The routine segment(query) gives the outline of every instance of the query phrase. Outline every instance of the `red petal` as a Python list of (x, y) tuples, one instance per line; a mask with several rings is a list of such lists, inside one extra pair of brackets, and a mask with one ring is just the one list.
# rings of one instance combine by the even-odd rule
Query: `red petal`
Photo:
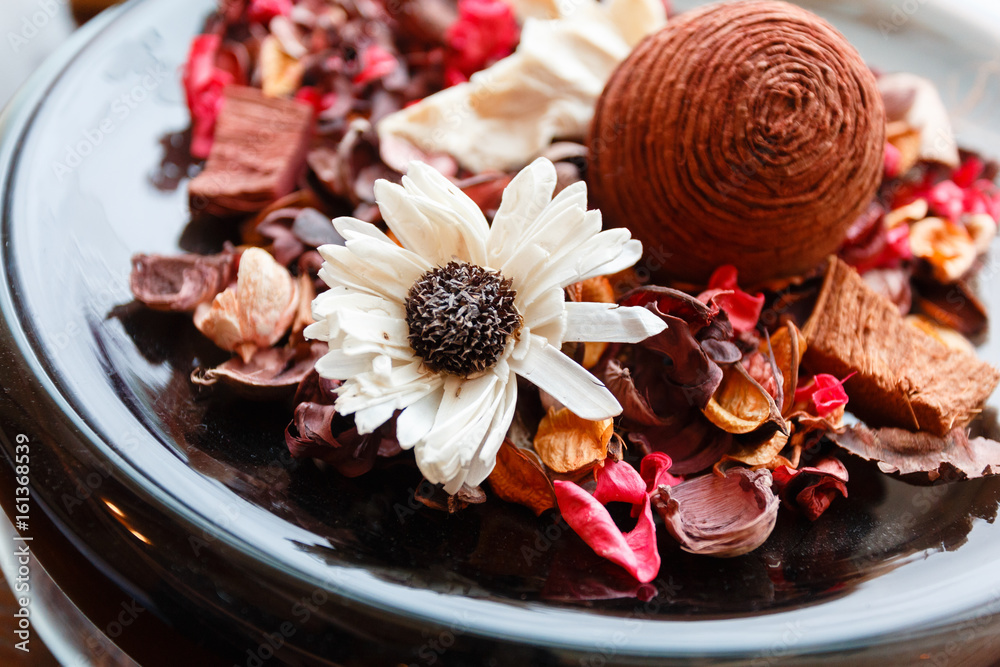
[(615, 524), (607, 510), (596, 498), (574, 483), (558, 480), (553, 483), (560, 511), (568, 524), (597, 554), (621, 566), (642, 583), (652, 582), (658, 572), (661, 560), (656, 548), (655, 531), (652, 513), (648, 499), (644, 492), (642, 508), (635, 528), (627, 534), (622, 534)]
[(717, 268), (709, 280), (708, 290), (699, 295), (698, 299), (707, 304), (713, 301), (719, 305), (728, 315), (734, 330), (738, 333), (746, 332), (755, 329), (761, 313), (765, 299), (761, 292), (754, 296), (741, 290), (738, 286), (737, 280), (738, 276), (736, 268), (730, 264)]
[(395, 57), (385, 49), (377, 44), (372, 44), (363, 53), (362, 58), (363, 66), (361, 71), (355, 76), (353, 83), (359, 85), (381, 78), (391, 73), (397, 68), (399, 63)]
[(466, 81), (472, 74), (511, 54), (519, 41), (519, 29), (511, 7), (501, 0), (458, 0), (458, 20), (449, 27), (446, 36), (449, 48), (445, 58), (446, 74), (449, 85)]
[(192, 42), (183, 74), (183, 82), (192, 123), (192, 131), (191, 154), (197, 158), (207, 158), (212, 145), (216, 120), (223, 103), (223, 90), (226, 86), (235, 82), (234, 75), (215, 66), (215, 62), (221, 43), (221, 36), (214, 34), (198, 35)]
[(846, 406), (849, 398), (842, 384), (849, 379), (853, 373), (842, 380), (839, 380), (830, 374), (817, 374), (812, 381), (798, 388), (795, 396), (796, 402), (812, 403), (816, 410), (816, 414), (821, 417), (827, 416), (842, 406)]
[(291, 0), (251, 0), (247, 12), (247, 16), (250, 21), (260, 23), (266, 26), (276, 16), (280, 15), (285, 16), (289, 15), (292, 9), (292, 4)]
[(811, 520), (816, 520), (829, 506), (837, 494), (847, 497), (848, 493), (846, 486), (848, 479), (848, 472), (842, 463), (834, 457), (826, 457), (812, 467), (805, 467), (795, 470), (779, 465), (772, 473), (774, 487), (787, 505), (799, 509)]
[(672, 465), (672, 460), (667, 454), (660, 452), (654, 452), (649, 454), (642, 459), (640, 469), (642, 478), (646, 483), (646, 493), (652, 493), (661, 485), (674, 486), (682, 481), (681, 479), (672, 475), (668, 472)]

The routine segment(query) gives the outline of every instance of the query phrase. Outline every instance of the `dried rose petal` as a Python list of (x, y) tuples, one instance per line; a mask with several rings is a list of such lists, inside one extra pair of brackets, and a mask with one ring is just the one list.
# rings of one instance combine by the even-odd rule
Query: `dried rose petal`
[(445, 62), (445, 75), (449, 86), (466, 81), (476, 72), (511, 54), (519, 41), (519, 28), (510, 5), (500, 0), (458, 0), (458, 20), (447, 30), (446, 39), (449, 47)]
[(276, 16), (287, 16), (291, 13), (292, 7), (292, 0), (250, 0), (249, 4), (246, 10), (246, 14), (249, 21), (259, 23), (266, 25)]
[(754, 470), (739, 467), (728, 470), (724, 475), (710, 474), (684, 481), (675, 486), (660, 486), (652, 496), (652, 505), (663, 518), (670, 533), (681, 545), (683, 549), (692, 553), (722, 557), (734, 557), (750, 552), (758, 547), (767, 539), (774, 527), (780, 502), (771, 491), (771, 473), (765, 469)]
[(496, 495), (503, 500), (524, 505), (539, 515), (546, 511), (555, 507), (556, 501), (552, 483), (537, 456), (530, 450), (520, 448), (506, 439), (498, 452), (496, 464), (488, 479), (491, 488)]
[(698, 298), (706, 304), (714, 300), (727, 314), (734, 330), (738, 333), (751, 331), (755, 329), (761, 313), (765, 299), (762, 293), (751, 295), (738, 287), (738, 275), (736, 267), (728, 265), (717, 268), (709, 279), (707, 291), (701, 293)]
[(236, 269), (237, 255), (230, 245), (221, 253), (214, 255), (187, 254), (176, 256), (169, 256), (138, 254), (132, 257), (132, 271), (130, 275), (130, 287), (135, 298), (154, 310), (189, 312), (194, 310), (200, 304), (209, 302), (232, 281)]
[(208, 157), (213, 140), (215, 122), (223, 103), (223, 89), (228, 85), (236, 82), (235, 76), (215, 66), (215, 60), (221, 44), (221, 36), (214, 34), (204, 34), (195, 37), (191, 44), (183, 75), (183, 82), (192, 122), (191, 155), (196, 158), (203, 159)]
[(589, 421), (579, 417), (565, 407), (557, 411), (550, 409), (546, 416), (542, 419), (534, 439), (534, 448), (543, 463), (556, 473), (568, 473), (584, 469), (604, 460), (607, 456), (609, 442), (614, 432), (613, 420)]
[(354, 85), (363, 85), (372, 81), (383, 78), (395, 71), (400, 65), (396, 57), (383, 47), (376, 43), (371, 45), (361, 53), (362, 69), (353, 79)]
[(195, 326), (222, 349), (237, 352), (247, 363), (258, 348), (270, 347), (284, 336), (294, 320), (299, 304), (297, 284), (288, 271), (274, 260), (270, 254), (260, 248), (249, 248), (242, 254), (237, 275), (237, 284), (218, 294), (210, 305), (203, 303), (195, 311), (194, 320)]
[(612, 393), (619, 402), (623, 409), (623, 417), (634, 424), (650, 426), (662, 426), (667, 424), (670, 420), (656, 414), (650, 405), (649, 401), (636, 387), (633, 379), (629, 370), (621, 365), (616, 359), (610, 359), (605, 367), (602, 379), (605, 385)]
[(356, 477), (369, 471), (378, 456), (388, 457), (396, 455), (401, 451), (395, 436), (395, 422), (391, 421), (369, 434), (360, 435), (349, 419), (340, 420), (332, 406), (306, 402), (296, 406), (295, 414), (285, 433), (285, 440), (292, 458), (313, 458), (321, 460), (334, 467), (339, 473), (348, 477)]
[(813, 466), (800, 468), (796, 470), (785, 466), (778, 466), (772, 473), (774, 486), (786, 506), (800, 511), (810, 520), (815, 521), (829, 506), (838, 493), (846, 498), (848, 494), (846, 484), (849, 478), (847, 470), (839, 460), (833, 457), (825, 457)]
[[(645, 481), (631, 465), (622, 461), (610, 461), (596, 473), (597, 487), (593, 496), (575, 483), (559, 480), (553, 482), (559, 509), (567, 523), (597, 554), (621, 566), (639, 581), (645, 583), (655, 578), (660, 566), (660, 557), (656, 547), (655, 528)], [(604, 505), (609, 502), (625, 502), (633, 505), (632, 514), (638, 519), (635, 528), (624, 534), (619, 530)]]
[(847, 405), (849, 398), (843, 386), (853, 373), (841, 380), (831, 375), (819, 373), (809, 382), (804, 384), (795, 391), (795, 403), (802, 403), (812, 407), (816, 415), (822, 417), (829, 416), (839, 409)]
[(678, 475), (687, 475), (701, 472), (716, 463), (726, 452), (730, 451), (733, 441), (733, 436), (718, 428), (699, 414), (696, 419), (679, 431), (675, 427), (642, 429), (629, 433), (629, 440), (639, 445), (642, 451), (648, 453), (663, 452), (673, 460), (671, 471)]

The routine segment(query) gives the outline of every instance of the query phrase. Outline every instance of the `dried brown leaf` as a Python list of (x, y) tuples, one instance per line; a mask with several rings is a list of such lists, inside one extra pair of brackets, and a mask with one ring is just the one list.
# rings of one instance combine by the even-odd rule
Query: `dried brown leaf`
[(753, 432), (770, 422), (774, 423), (780, 430), (786, 430), (778, 408), (769, 393), (747, 373), (741, 364), (737, 363), (724, 371), (722, 382), (702, 412), (715, 425), (732, 434), (744, 434)]

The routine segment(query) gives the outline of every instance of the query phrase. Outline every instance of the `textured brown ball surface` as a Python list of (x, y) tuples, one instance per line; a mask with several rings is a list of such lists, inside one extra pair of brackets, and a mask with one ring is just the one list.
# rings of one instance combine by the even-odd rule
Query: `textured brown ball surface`
[(806, 10), (781, 2), (751, 0), (708, 7), (677, 16), (668, 27), (644, 40), (612, 75), (599, 101), (589, 139), (591, 199), (611, 225), (626, 227), (658, 256), (669, 255), (664, 267), (650, 267), (662, 276), (703, 284), (716, 266), (733, 263), (740, 271), (741, 284), (808, 271), (839, 246), (849, 226), (873, 198), (881, 178), (885, 133), (884, 109), (874, 77), (855, 49), (828, 23)]

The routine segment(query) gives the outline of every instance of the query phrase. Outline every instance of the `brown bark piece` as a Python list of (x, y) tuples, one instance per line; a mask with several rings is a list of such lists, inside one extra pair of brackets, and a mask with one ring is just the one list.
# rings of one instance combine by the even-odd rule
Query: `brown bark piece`
[(1000, 371), (970, 354), (950, 349), (932, 337), (905, 322), (894, 305), (869, 287), (853, 268), (838, 259), (831, 259), (824, 285), (814, 311), (804, 330), (808, 345), (804, 361), (809, 370), (843, 377), (857, 372), (845, 385), (850, 400), (849, 409), (870, 424), (928, 431), (942, 437), (972, 419), (1000, 381)]
[(275, 200), (293, 190), (307, 153), (313, 112), (308, 105), (292, 100), (266, 97), (257, 89), (239, 86), (228, 86), (225, 91), (225, 100), (217, 121), (213, 145), (204, 170), (191, 181), (189, 191), (192, 210), (222, 216), (259, 211)]

